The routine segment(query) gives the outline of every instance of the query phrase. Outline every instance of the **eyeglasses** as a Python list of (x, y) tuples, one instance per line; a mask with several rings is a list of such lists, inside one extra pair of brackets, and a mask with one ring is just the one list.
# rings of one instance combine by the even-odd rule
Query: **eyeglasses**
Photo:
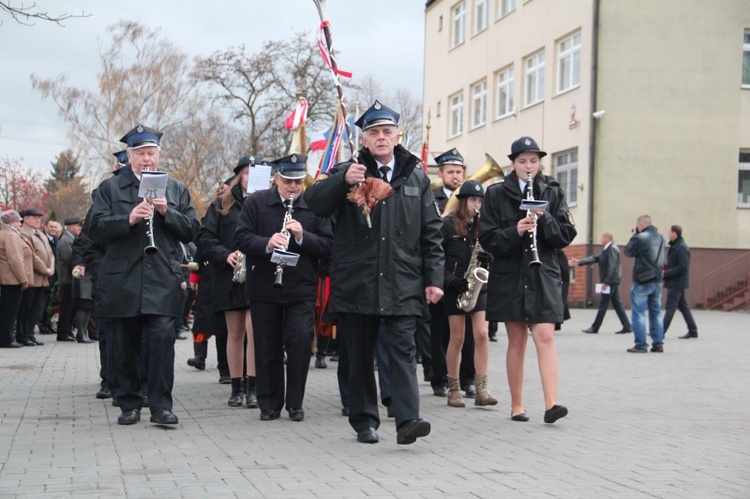
[(296, 184), (300, 185), (304, 183), (305, 178), (294, 179), (290, 179), (283, 177), (280, 176), (280, 178), (284, 184), (290, 185), (291, 184)]

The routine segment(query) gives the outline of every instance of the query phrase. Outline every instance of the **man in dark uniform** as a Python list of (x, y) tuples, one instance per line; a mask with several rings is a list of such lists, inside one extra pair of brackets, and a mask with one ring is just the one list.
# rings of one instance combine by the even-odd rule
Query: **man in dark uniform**
[[(269, 189), (257, 191), (248, 197), (242, 208), (235, 233), (236, 247), (247, 256), (246, 292), (249, 300), (254, 333), (256, 372), (256, 393), (262, 420), (276, 420), (285, 404), (291, 421), (304, 420), (303, 402), (314, 331), (314, 312), (320, 262), (331, 255), (332, 233), (330, 220), (315, 216), (301, 196), (306, 172), (305, 164), (307, 157), (302, 155), (291, 155), (276, 161), (275, 185)], [(296, 265), (282, 267), (280, 283), (277, 274), (280, 266), (271, 260), (275, 250), (286, 250), (300, 255)], [(284, 351), (286, 355), (286, 395), (284, 388)]]
[(73, 267), (72, 256), (72, 249), (74, 240), (80, 233), (82, 227), (78, 217), (70, 217), (64, 220), (64, 231), (58, 242), (56, 250), (56, 270), (60, 287), (61, 305), (58, 324), (58, 328), (57, 341), (76, 341), (72, 333), (75, 311), (72, 294), (72, 271)]
[[(442, 296), (444, 254), (441, 245), (441, 221), (435, 206), (429, 180), (419, 166), (419, 159), (398, 143), (398, 114), (377, 101), (355, 122), (363, 131), (363, 147), (356, 163), (339, 164), (332, 175), (309, 188), (303, 198), (318, 216), (333, 216), (335, 224), (330, 310), (338, 316), (340, 329), (348, 335), (350, 360), (349, 391), (349, 422), (357, 433), (357, 441), (375, 444), (379, 439), (376, 431), (380, 423), (373, 362), (379, 325), (383, 320), (387, 334), (391, 394), (397, 428), (397, 444), (410, 444), (430, 433), (430, 422), (419, 417), (419, 398), (415, 358), (415, 341), (416, 319), (421, 316), (423, 302), (436, 303)], [(347, 200), (350, 189), (371, 177), (381, 178), (392, 186), (393, 194), (377, 203), (370, 213), (372, 228), (368, 227), (361, 207)]]
[[(95, 241), (105, 244), (106, 250), (99, 269), (96, 291), (98, 316), (111, 319), (113, 341), (115, 348), (115, 369), (120, 388), (117, 399), (122, 412), (117, 424), (128, 425), (139, 422), (143, 400), (138, 366), (141, 353), (141, 340), (144, 335), (149, 346), (147, 391), (152, 422), (159, 424), (178, 424), (178, 419), (172, 412), (172, 392), (174, 376), (174, 320), (182, 313), (182, 296), (180, 290), (182, 277), (179, 261), (182, 255), (178, 243), (193, 241), (200, 225), (187, 188), (177, 180), (169, 178), (165, 196), (143, 199), (138, 195), (143, 171), (156, 171), (159, 165), (161, 132), (139, 125), (120, 139), (126, 144), (130, 167), (101, 183), (96, 193), (91, 215), (91, 235)], [(151, 231), (157, 251), (147, 254), (143, 250), (150, 244), (147, 235)]]

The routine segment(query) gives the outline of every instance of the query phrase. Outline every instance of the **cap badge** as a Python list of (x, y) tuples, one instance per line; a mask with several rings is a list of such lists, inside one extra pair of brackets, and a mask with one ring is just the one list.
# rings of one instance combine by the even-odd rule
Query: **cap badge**
[(475, 190), (478, 191), (482, 190), (481, 189), (481, 188), (479, 184), (476, 184), (475, 186)]
[(292, 155), (291, 158), (291, 162), (296, 164), (297, 162), (297, 157), (296, 155)]
[(376, 101), (373, 107), (375, 108), (373, 109), (380, 110), (382, 106), (381, 105), (380, 103)]
[(139, 124), (136, 129), (138, 133), (143, 133), (144, 130), (142, 126)]
[(526, 139), (525, 141), (525, 145), (530, 146), (531, 144), (531, 143), (529, 139)]
[(457, 149), (454, 148), (452, 152), (454, 155), (457, 155), (458, 153)]

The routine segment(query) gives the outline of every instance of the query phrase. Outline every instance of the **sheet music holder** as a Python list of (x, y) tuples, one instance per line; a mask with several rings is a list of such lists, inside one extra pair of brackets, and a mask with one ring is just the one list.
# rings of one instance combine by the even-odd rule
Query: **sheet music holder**
[(141, 175), (141, 179), (138, 196), (142, 198), (146, 198), (150, 199), (162, 197), (166, 197), (166, 192), (168, 181), (168, 173), (163, 171), (143, 171)]
[(256, 165), (256, 166), (248, 168), (248, 176), (247, 193), (251, 194), (256, 191), (270, 188), (272, 173), (272, 167), (267, 165)]
[(548, 205), (548, 201), (544, 200), (537, 200), (523, 199), (519, 209), (524, 211), (533, 210), (545, 210)]
[(271, 262), (279, 264), (280, 262), (286, 266), (292, 267), (296, 266), (300, 256), (299, 254), (278, 249), (274, 249), (271, 258)]

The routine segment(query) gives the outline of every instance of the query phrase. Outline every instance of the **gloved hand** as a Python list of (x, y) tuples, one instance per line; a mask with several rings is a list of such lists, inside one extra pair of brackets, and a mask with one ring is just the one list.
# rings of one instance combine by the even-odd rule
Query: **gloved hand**
[(489, 268), (494, 258), (490, 252), (482, 251), (477, 254), (477, 261), (479, 265), (484, 268)]
[(465, 292), (468, 288), (468, 282), (466, 279), (462, 278), (456, 278), (451, 281), (451, 286), (453, 290), (459, 293), (461, 293)]

